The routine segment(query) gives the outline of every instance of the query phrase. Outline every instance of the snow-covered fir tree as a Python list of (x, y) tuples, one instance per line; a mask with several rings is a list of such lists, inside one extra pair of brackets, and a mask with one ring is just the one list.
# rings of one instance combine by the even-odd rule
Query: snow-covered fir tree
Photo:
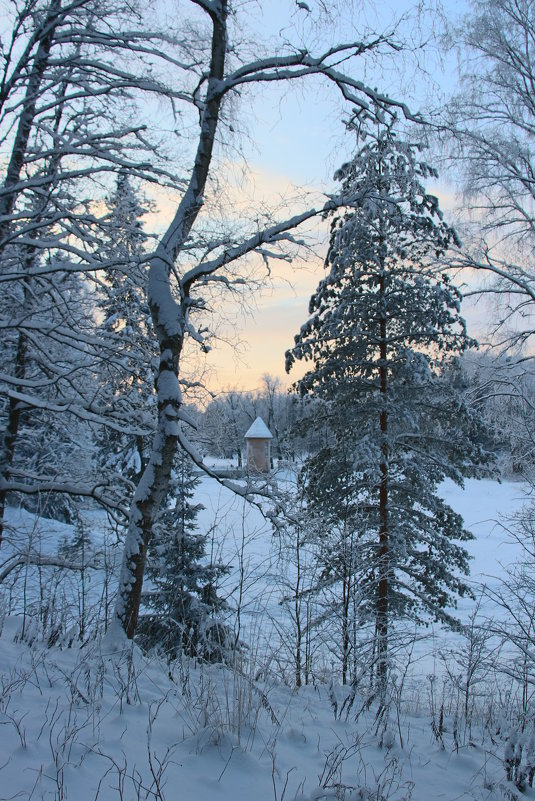
[(389, 125), (362, 145), (353, 159), (336, 173), (344, 190), (360, 199), (332, 222), (326, 266), (328, 273), (310, 300), (310, 315), (287, 354), (287, 370), (298, 360), (313, 361), (313, 366), (295, 386), (301, 394), (322, 400), (325, 414), (317, 413), (318, 426), (328, 422), (331, 440), (309, 459), (307, 493), (311, 507), (325, 520), (324, 581), (342, 579), (348, 560), (336, 558), (352, 539), (351, 569), (357, 572), (360, 622), (371, 621), (376, 690), (385, 691), (393, 619), (403, 618), (421, 622), (429, 618), (454, 623), (448, 609), (468, 590), (462, 576), (468, 572), (468, 555), (460, 543), (471, 538), (461, 519), (437, 494), (437, 487), (446, 477), (461, 485), (464, 477), (481, 475), (488, 459), (479, 443), (480, 422), (464, 400), (459, 374), (453, 382), (455, 357), (473, 345), (460, 314), (460, 294), (438, 267), (440, 258), (458, 241), (454, 230), (443, 221), (436, 197), (427, 194), (422, 182), (436, 172), (418, 158), (418, 148), (399, 139)]
[[(73, 519), (72, 493), (57, 491), (66, 481), (72, 488), (92, 474), (91, 434), (88, 424), (72, 414), (66, 399), (80, 398), (88, 387), (87, 379), (93, 362), (87, 351), (85, 338), (93, 334), (93, 307), (86, 283), (76, 272), (62, 270), (65, 257), (56, 251), (44, 256), (34, 248), (11, 248), (9, 259), (11, 268), (50, 270), (50, 275), (36, 275), (6, 292), (1, 304), (0, 316), (7, 334), (0, 347), (6, 370), (2, 381), (5, 397), (0, 413), (0, 423), (2, 431), (1, 463), (0, 518), (2, 522), (9, 492), (18, 492), (22, 504), (44, 516), (69, 521)], [(12, 388), (8, 397), (7, 387)]]
[(203, 506), (193, 502), (195, 489), (200, 480), (193, 474), (191, 459), (180, 451), (176, 458), (164, 510), (160, 513), (155, 528), (155, 534), (148, 557), (147, 574), (151, 587), (143, 596), (143, 603), (147, 610), (139, 619), (136, 638), (145, 649), (157, 647), (171, 660), (181, 652), (208, 661), (223, 661), (229, 650), (231, 641), (228, 630), (218, 617), (218, 612), (225, 606), (218, 594), (218, 582), (227, 571), (223, 564), (207, 558), (207, 535), (197, 532), (197, 517)]
[(122, 171), (118, 176), (116, 188), (109, 200), (109, 214), (105, 224), (106, 241), (101, 253), (106, 265), (100, 307), (104, 317), (100, 330), (104, 346), (109, 349), (109, 358), (103, 360), (99, 369), (100, 399), (107, 409), (107, 414), (133, 430), (120, 432), (104, 426), (99, 437), (98, 446), (103, 467), (113, 469), (134, 481), (139, 479), (145, 465), (150, 442), (149, 437), (140, 432), (153, 430), (156, 415), (153, 372), (155, 353), (149, 310), (146, 299), (147, 266), (144, 260), (144, 246), (147, 238), (142, 229), (142, 217), (147, 211), (126, 174)]

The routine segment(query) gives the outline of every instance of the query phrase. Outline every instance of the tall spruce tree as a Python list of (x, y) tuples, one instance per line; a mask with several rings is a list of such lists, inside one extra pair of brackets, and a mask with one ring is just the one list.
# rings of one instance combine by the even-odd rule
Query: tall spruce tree
[[(393, 619), (406, 618), (417, 621), (433, 619), (454, 623), (449, 609), (468, 589), (461, 576), (468, 573), (468, 554), (460, 543), (471, 538), (461, 519), (437, 494), (437, 487), (447, 476), (461, 486), (464, 477), (481, 475), (488, 457), (478, 443), (480, 424), (463, 398), (462, 386), (452, 380), (455, 357), (476, 343), (468, 337), (460, 311), (460, 294), (438, 268), (438, 261), (457, 240), (454, 230), (443, 221), (436, 198), (426, 193), (422, 182), (436, 172), (418, 158), (418, 148), (397, 138), (391, 126), (380, 129), (336, 175), (344, 190), (361, 199), (333, 220), (326, 267), (329, 271), (310, 300), (309, 317), (286, 355), (288, 371), (297, 360), (313, 361), (313, 366), (295, 386), (300, 393), (324, 401), (330, 432), (330, 441), (309, 459), (307, 493), (310, 505), (323, 516), (330, 541), (324, 572), (340, 579), (348, 561), (333, 558), (338, 546), (347, 544), (349, 527), (359, 555), (350, 566), (358, 574), (361, 615), (374, 623), (375, 689), (385, 693)], [(335, 531), (343, 532), (337, 545)]]

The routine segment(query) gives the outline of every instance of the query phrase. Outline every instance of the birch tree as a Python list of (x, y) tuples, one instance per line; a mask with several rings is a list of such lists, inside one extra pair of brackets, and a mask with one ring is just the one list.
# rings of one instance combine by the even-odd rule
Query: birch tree
[(464, 192), (463, 204), (470, 217), (465, 244), (472, 244), (458, 261), (458, 266), (477, 270), (482, 278), (481, 289), (493, 293), (498, 308), (493, 315), (492, 334), (502, 349), (512, 348), (518, 351), (530, 346), (533, 333), (532, 312), (535, 295), (533, 256), (535, 245), (535, 98), (535, 6), (532, 0), (472, 0), (468, 14), (454, 34), (455, 46), (459, 48), (461, 87), (449, 105), (444, 125), (452, 147), (451, 167), (454, 175), (460, 178)]

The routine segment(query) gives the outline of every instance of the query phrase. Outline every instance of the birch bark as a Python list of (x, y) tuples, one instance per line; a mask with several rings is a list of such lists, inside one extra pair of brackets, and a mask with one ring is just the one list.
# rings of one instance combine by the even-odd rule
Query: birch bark
[(157, 380), (158, 404), (158, 423), (150, 458), (134, 495), (120, 576), (114, 623), (111, 628), (111, 638), (121, 630), (129, 639), (133, 638), (138, 618), (147, 552), (152, 537), (153, 525), (168, 486), (179, 437), (180, 411), (182, 400), (178, 377), (180, 360), (189, 308), (188, 300), (191, 283), (182, 282), (179, 301), (172, 295), (170, 277), (171, 269), (193, 226), (201, 209), (210, 166), (223, 95), (223, 83), (227, 42), (227, 0), (216, 3), (203, 3), (212, 20), (212, 46), (206, 96), (202, 113), (200, 136), (191, 179), (171, 224), (162, 239), (150, 264), (148, 294), (154, 328), (158, 339), (160, 356)]

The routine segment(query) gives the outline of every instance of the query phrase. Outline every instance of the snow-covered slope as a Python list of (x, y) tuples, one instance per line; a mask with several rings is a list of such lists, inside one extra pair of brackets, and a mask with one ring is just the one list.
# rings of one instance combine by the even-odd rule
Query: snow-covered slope
[(517, 792), (511, 783), (506, 784), (503, 763), (504, 737), (474, 725), (471, 738), (463, 729), (454, 745), (450, 718), (445, 721), (448, 731), (435, 737), (437, 722), (424, 703), (409, 714), (394, 706), (378, 719), (375, 707), (362, 711), (362, 699), (357, 695), (349, 712), (340, 714), (346, 693), (342, 688), (305, 687), (293, 692), (272, 677), (256, 682), (234, 670), (183, 663), (168, 671), (164, 665), (135, 653), (132, 657), (110, 658), (91, 645), (83, 649), (43, 649), (13, 642), (18, 626), (12, 619), (4, 627), (1, 642), (2, 695), (0, 705), (0, 798), (100, 801), (151, 799), (168, 801), (316, 801), (323, 798), (347, 801), (487, 799), (505, 797), (503, 791)]
[[(453, 801), (459, 799), (512, 799), (520, 792), (506, 777), (505, 752), (516, 759), (522, 744), (521, 764), (529, 766), (533, 759), (532, 722), (524, 720), (523, 732), (517, 713), (522, 704), (504, 680), (490, 676), (470, 689), (471, 723), (463, 716), (466, 640), (438, 628), (413, 645), (411, 671), (395, 673), (387, 707), (378, 712), (377, 701), (366, 694), (366, 681), (352, 699), (350, 691), (330, 682), (327, 669), (313, 686), (291, 689), (282, 682), (276, 651), (271, 659), (264, 658), (271, 646), (280, 592), (277, 576), (278, 542), (259, 512), (212, 481), (203, 478), (197, 498), (206, 506), (200, 517), (200, 528), (212, 532), (213, 546), (232, 567), (226, 586), (232, 604), (240, 598), (241, 634), (248, 647), (232, 667), (199, 665), (187, 659), (171, 666), (138, 653), (115, 655), (103, 653), (99, 642), (89, 641), (82, 647), (47, 647), (32, 635), (31, 619), (24, 620), (25, 636), (21, 642), (22, 617), (18, 614), (24, 591), (35, 593), (44, 584), (24, 582), (24, 573), (8, 595), (5, 585), (3, 598), (4, 622), (0, 642), (0, 799), (53, 799), (59, 801), (136, 801), (140, 799), (203, 801), (386, 801)], [(513, 514), (523, 503), (522, 484), (468, 481), (464, 491), (444, 484), (443, 495), (462, 514), (477, 539), (470, 543), (474, 589), (483, 581), (497, 581), (519, 552), (499, 524), (500, 515)], [(13, 530), (24, 531), (48, 553), (54, 553), (59, 538), (71, 528), (13, 511), (10, 522)], [(92, 533), (105, 545), (104, 521), (98, 517), (90, 521)], [(467, 622), (476, 602), (464, 598), (458, 610)], [(92, 576), (95, 597), (103, 597), (96, 569)], [(524, 796), (535, 798), (529, 786)], [(264, 657), (255, 661), (255, 650)]]

